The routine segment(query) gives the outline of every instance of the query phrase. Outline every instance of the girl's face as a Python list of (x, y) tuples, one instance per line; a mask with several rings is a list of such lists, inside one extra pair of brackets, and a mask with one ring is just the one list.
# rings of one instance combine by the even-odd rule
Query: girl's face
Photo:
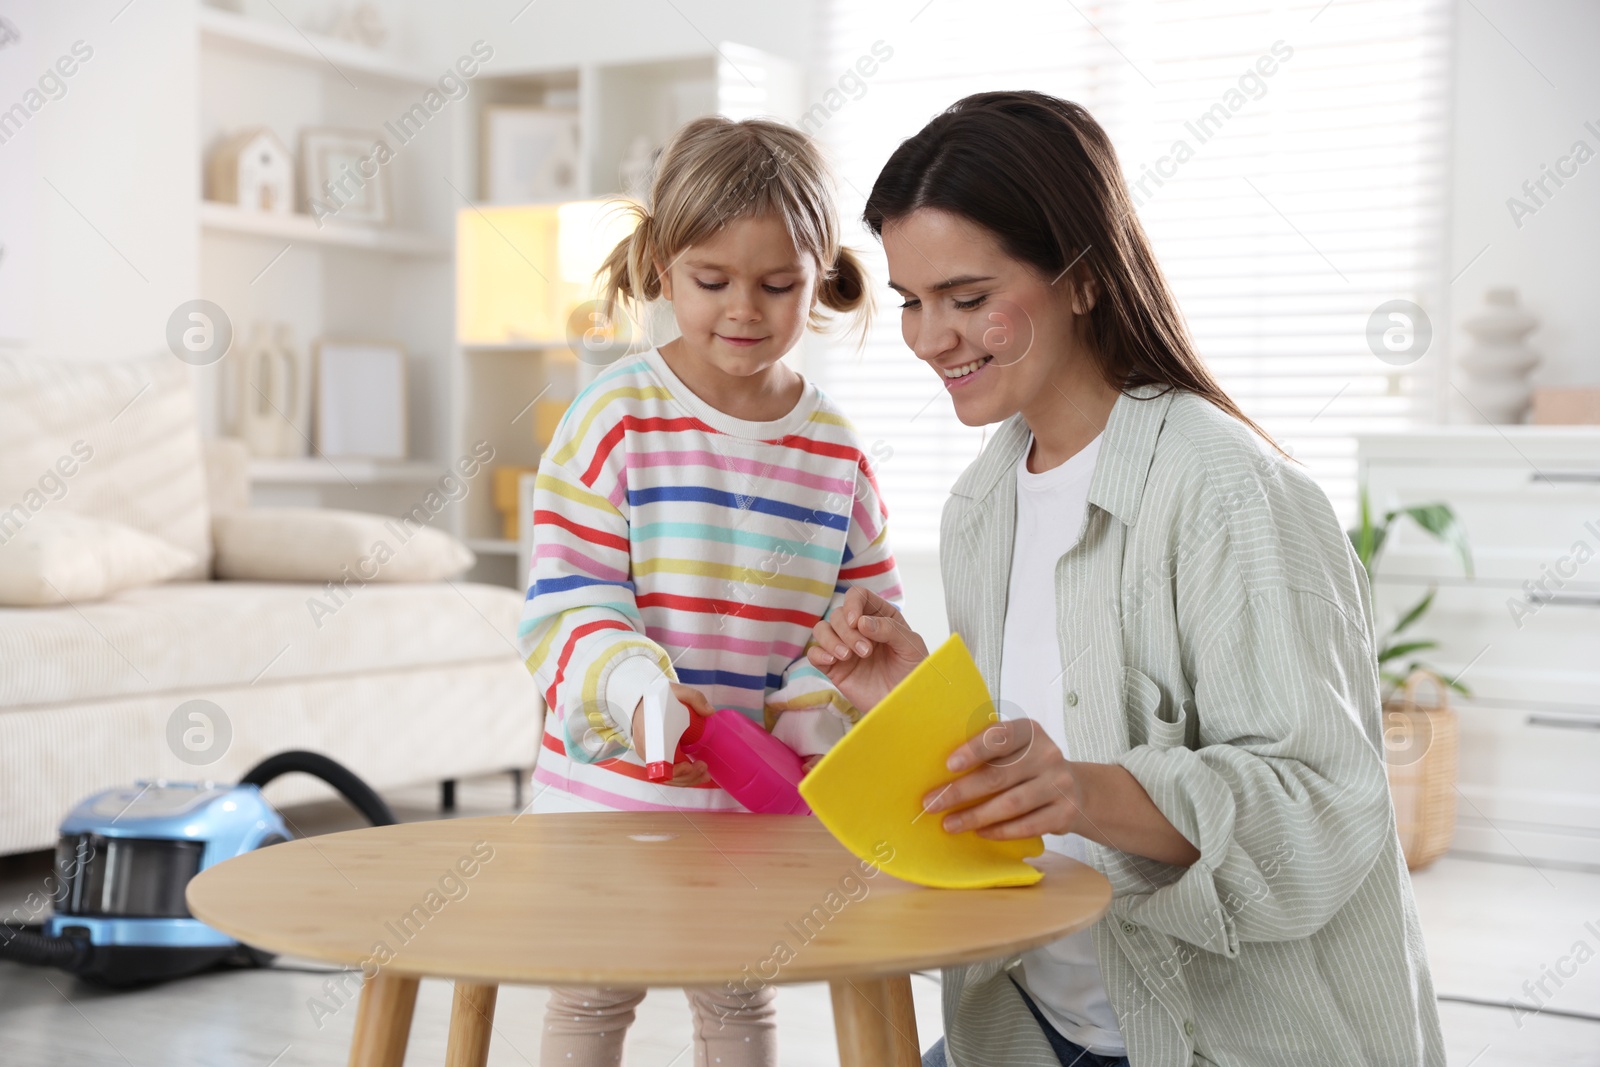
[(1037, 405), (1054, 406), (1062, 386), (1081, 373), (1098, 374), (1079, 341), (1074, 299), (1084, 314), (1090, 309), (1081, 295), (1073, 295), (1071, 274), (1054, 282), (1005, 252), (990, 231), (962, 217), (937, 209), (923, 208), (883, 226), (882, 239), (888, 261), (891, 287), (903, 298), (901, 314), (902, 335), (908, 347), (933, 369), (951, 395), (959, 421), (970, 426), (993, 424)]
[(800, 341), (816, 298), (818, 269), (813, 256), (798, 252), (781, 218), (772, 214), (735, 219), (663, 266), (662, 295), (671, 302), (686, 352), (704, 367), (742, 378), (757, 375), (773, 366)]

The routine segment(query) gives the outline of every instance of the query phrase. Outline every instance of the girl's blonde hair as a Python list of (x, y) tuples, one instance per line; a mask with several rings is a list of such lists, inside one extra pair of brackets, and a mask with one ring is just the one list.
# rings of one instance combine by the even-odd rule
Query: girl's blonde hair
[[(662, 279), (657, 265), (670, 265), (673, 259), (735, 219), (771, 214), (781, 217), (798, 252), (813, 256), (819, 267), (817, 304), (834, 312), (859, 314), (863, 331), (872, 306), (864, 268), (854, 252), (843, 246), (830, 171), (813, 141), (806, 134), (771, 120), (754, 119), (736, 121), (714, 116), (695, 119), (677, 131), (663, 150), (652, 181), (648, 205), (629, 203), (624, 209), (636, 217), (636, 229), (613, 249), (597, 273), (607, 316), (614, 316), (618, 301), (626, 301), (637, 314), (662, 294)], [(811, 328), (820, 329), (828, 319), (814, 306), (810, 316)]]

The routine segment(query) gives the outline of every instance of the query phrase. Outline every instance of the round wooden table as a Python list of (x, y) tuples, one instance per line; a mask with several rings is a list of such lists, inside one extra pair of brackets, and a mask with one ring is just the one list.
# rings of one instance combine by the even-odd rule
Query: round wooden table
[(1031, 888), (935, 891), (898, 881), (848, 853), (815, 818), (735, 814), (599, 813), (461, 819), (364, 829), (279, 844), (223, 863), (193, 878), (186, 895), (194, 916), (252, 946), (364, 970), (350, 1063), (364, 1067), (401, 1067), (420, 977), (455, 980), (447, 1062), (452, 1067), (484, 1067), (499, 983), (633, 987), (830, 982), (842, 1067), (917, 1067), (920, 1059), (909, 981), (911, 971), (980, 960), (1037, 946), (1085, 927), (1105, 912), (1111, 897), (1108, 881), (1083, 864), (1049, 853), (1035, 860), (1046, 876)]

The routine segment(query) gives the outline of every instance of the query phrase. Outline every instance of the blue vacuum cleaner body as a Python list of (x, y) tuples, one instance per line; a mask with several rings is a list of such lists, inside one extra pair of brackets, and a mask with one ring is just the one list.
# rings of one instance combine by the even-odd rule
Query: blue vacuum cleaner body
[(58, 906), (44, 929), (48, 936), (86, 942), (88, 957), (79, 973), (115, 985), (158, 980), (201, 970), (250, 950), (191, 916), (185, 901), (186, 884), (198, 873), (225, 860), (290, 838), (283, 820), (254, 784), (229, 785), (156, 781), (107, 790), (83, 800), (61, 824), (55, 865), (62, 880)]
[(263, 797), (260, 789), (281, 775), (294, 772), (308, 774), (329, 784), (374, 826), (392, 825), (395, 815), (377, 793), (351, 771), (322, 754), (298, 750), (273, 754), (249, 770), (238, 785), (155, 780), (103, 791), (80, 802), (61, 824), (55, 865), (60, 882), (53, 914), (41, 930), (0, 926), (0, 960), (62, 969), (106, 986), (133, 986), (201, 972), (220, 964), (263, 965), (273, 957), (209, 927), (189, 914), (185, 893), (190, 879), (220, 862), (290, 839), (284, 820)]

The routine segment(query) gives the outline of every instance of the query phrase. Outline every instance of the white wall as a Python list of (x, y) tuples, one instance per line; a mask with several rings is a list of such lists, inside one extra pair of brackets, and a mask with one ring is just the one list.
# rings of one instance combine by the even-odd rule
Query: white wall
[[(184, 2), (136, 3), (123, 10), (126, 0), (85, 0), (69, 4), (0, 0), (0, 13), (15, 26), (23, 39), (0, 53), (9, 74), (23, 68), (25, 83), (34, 83), (78, 42), (91, 53), (63, 83), (66, 91), (31, 114), (17, 137), (0, 146), (0, 167), (8, 170), (7, 188), (21, 189), (23, 198), (0, 205), (0, 218), (26, 212), (33, 222), (25, 272), (32, 310), (21, 348), (69, 358), (123, 356), (163, 348), (167, 315), (196, 292), (198, 179), (194, 90), (196, 71), (192, 23)], [(0, 110), (11, 108), (17, 97), (0, 99)], [(8, 94), (17, 81), (5, 80)]]
[[(1545, 357), (1534, 378), (1541, 384), (1600, 384), (1600, 128), (1600, 65), (1593, 54), (1600, 43), (1600, 5), (1590, 0), (1547, 0), (1534, 4), (1512, 0), (1463, 0), (1457, 7), (1457, 55), (1452, 194), (1452, 274), (1466, 268), (1451, 288), (1451, 322), (1458, 353), (1470, 340), (1458, 326), (1481, 307), (1484, 290), (1495, 285), (1516, 285), (1526, 306), (1543, 321), (1529, 340)], [(1567, 179), (1537, 208), (1521, 189), (1523, 182), (1540, 177), (1542, 164), (1554, 168), (1580, 139), (1597, 155)], [(1505, 202), (1514, 196), (1538, 209), (1516, 225)]]

